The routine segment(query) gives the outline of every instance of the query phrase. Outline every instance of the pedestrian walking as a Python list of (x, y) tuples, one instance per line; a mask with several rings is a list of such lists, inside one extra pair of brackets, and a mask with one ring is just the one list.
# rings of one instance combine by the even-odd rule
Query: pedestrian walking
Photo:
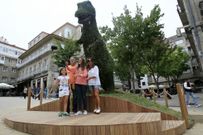
[(198, 103), (198, 99), (194, 94), (194, 90), (192, 86), (192, 82), (191, 84), (190, 80), (186, 80), (184, 83), (184, 88), (186, 96), (186, 101), (187, 107), (191, 107), (190, 104), (189, 100), (190, 102), (190, 97), (192, 97), (194, 105), (197, 107), (200, 107), (202, 105)]

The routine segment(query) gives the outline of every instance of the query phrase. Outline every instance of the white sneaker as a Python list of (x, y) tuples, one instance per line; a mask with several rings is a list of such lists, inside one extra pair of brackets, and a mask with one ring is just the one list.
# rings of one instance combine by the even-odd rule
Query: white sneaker
[(96, 113), (97, 109), (94, 109), (93, 112)]
[(98, 114), (101, 112), (101, 108), (99, 107), (96, 111), (95, 113)]
[(83, 112), (83, 115), (87, 115), (87, 111), (85, 109)]
[(197, 108), (201, 106), (201, 104), (198, 104), (194, 107), (198, 107)]
[(73, 115), (75, 115), (75, 116), (83, 114), (81, 113), (83, 112), (79, 111)]

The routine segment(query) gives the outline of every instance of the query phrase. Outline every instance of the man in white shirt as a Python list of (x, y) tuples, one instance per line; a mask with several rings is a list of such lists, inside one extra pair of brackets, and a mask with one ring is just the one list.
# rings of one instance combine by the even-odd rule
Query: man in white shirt
[(197, 106), (195, 107), (199, 107), (202, 105), (198, 103), (197, 96), (196, 98), (193, 92), (192, 85), (192, 83), (188, 80), (187, 79), (184, 83), (184, 88), (186, 96), (186, 103), (189, 108), (190, 106), (190, 102), (189, 104), (190, 96), (191, 96), (195, 105)]

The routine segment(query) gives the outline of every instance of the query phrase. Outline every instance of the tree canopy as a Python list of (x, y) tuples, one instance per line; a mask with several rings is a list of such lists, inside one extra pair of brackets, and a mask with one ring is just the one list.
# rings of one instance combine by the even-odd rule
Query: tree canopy
[[(155, 5), (148, 16), (144, 17), (140, 7), (137, 5), (136, 11), (134, 15), (125, 7), (124, 9), (124, 13), (117, 17), (113, 17), (113, 28), (110, 28), (107, 26), (101, 28), (101, 31), (105, 40), (108, 44), (111, 54), (116, 62), (115, 66), (119, 66), (116, 70), (117, 75), (121, 78), (128, 77), (130, 72), (130, 77), (133, 82), (136, 80), (134, 77), (139, 76), (143, 74), (147, 74), (152, 76), (158, 86), (159, 77), (168, 71), (171, 66), (172, 70), (174, 71), (166, 74), (170, 75), (170, 76), (174, 75), (175, 71), (180, 75), (185, 69), (185, 63), (188, 60), (185, 52), (184, 54), (181, 49), (174, 47), (169, 44), (165, 38), (164, 32), (161, 29), (165, 26), (162, 24), (160, 24), (160, 20), (163, 15), (159, 6)], [(169, 63), (165, 62), (170, 59), (172, 65), (166, 66)], [(124, 70), (118, 68), (125, 68)]]
[(65, 41), (55, 41), (57, 48), (57, 50), (55, 50), (53, 55), (54, 61), (55, 64), (59, 67), (63, 67), (65, 66), (65, 62), (68, 60), (69, 60), (69, 58), (77, 54), (74, 53), (81, 51), (80, 50), (80, 46), (77, 44), (75, 43), (77, 42), (70, 39), (66, 39)]

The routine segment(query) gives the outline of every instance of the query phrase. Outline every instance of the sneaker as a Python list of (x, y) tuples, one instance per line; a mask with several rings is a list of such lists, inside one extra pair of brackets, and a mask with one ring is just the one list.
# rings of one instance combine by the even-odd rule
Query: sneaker
[(95, 113), (98, 114), (101, 112), (101, 108), (99, 107), (96, 111)]
[(62, 115), (65, 116), (69, 116), (69, 113), (67, 112), (63, 112)]
[(192, 105), (187, 105), (188, 108), (192, 107), (190, 106)]
[(83, 112), (83, 115), (87, 115), (87, 111), (85, 109)]
[(83, 114), (81, 111), (79, 111), (73, 115), (75, 115), (75, 116)]
[(198, 107), (197, 108), (201, 106), (201, 104), (198, 104), (194, 107)]
[(59, 112), (58, 115), (58, 117), (62, 117), (63, 116), (63, 112)]
[(97, 109), (94, 109), (93, 112), (96, 113)]

